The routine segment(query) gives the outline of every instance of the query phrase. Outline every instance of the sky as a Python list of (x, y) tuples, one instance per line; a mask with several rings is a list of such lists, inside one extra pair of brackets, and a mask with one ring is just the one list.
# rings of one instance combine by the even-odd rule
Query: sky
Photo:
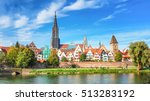
[(103, 43), (109, 50), (110, 48), (110, 42), (112, 35), (115, 35), (119, 43), (119, 49), (129, 48), (128, 47), (131, 42), (140, 41), (144, 41), (150, 46), (150, 0), (0, 0), (0, 46), (9, 46), (13, 44), (17, 41), (24, 45), (31, 43), (33, 41), (36, 45), (39, 48), (43, 47), (47, 45), (49, 46), (51, 37), (54, 15), (55, 11), (57, 12), (57, 16), (59, 29), (59, 35), (61, 44), (66, 43), (82, 43), (85, 35), (88, 41), (88, 44), (98, 48), (99, 42)]

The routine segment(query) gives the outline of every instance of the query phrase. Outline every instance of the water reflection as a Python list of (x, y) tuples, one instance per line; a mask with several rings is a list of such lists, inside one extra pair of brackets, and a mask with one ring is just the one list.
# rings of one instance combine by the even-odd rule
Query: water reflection
[(40, 76), (0, 76), (0, 83), (3, 84), (146, 84), (146, 83), (150, 84), (150, 73), (143, 73), (137, 74), (132, 73), (128, 74), (92, 74), (76, 75), (64, 75), (54, 76), (50, 75)]

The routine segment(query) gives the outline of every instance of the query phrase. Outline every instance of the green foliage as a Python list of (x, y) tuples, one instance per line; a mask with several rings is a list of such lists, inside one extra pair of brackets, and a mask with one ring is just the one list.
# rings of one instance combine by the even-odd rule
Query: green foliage
[(72, 64), (71, 63), (70, 68), (78, 68), (81, 67), (75, 64)]
[(121, 52), (117, 52), (115, 55), (115, 61), (120, 62), (122, 61), (122, 56)]
[(53, 66), (54, 67), (55, 66), (59, 66), (59, 57), (57, 55), (56, 50), (51, 50), (51, 52), (49, 53), (51, 53), (48, 60), (49, 64)]
[(27, 67), (34, 65), (35, 61), (36, 61), (34, 53), (31, 49), (27, 48), (20, 48), (20, 50), (17, 56), (16, 63), (16, 67), (24, 68)]
[(15, 45), (16, 48), (19, 48), (20, 46), (19, 42), (17, 41)]
[(82, 53), (84, 54), (81, 54), (80, 59), (81, 63), (82, 62), (86, 60), (86, 54)]
[(26, 48), (29, 48), (29, 45), (27, 43)]
[(141, 60), (143, 64), (143, 66), (148, 67), (150, 68), (150, 50), (146, 49), (148, 50), (144, 50), (142, 59)]
[(35, 61), (36, 61), (34, 53), (31, 49), (24, 47), (18, 47), (20, 48), (15, 47), (11, 47), (8, 52), (7, 54), (6, 61), (8, 65), (8, 66), (15, 67), (15, 66), (18, 67), (22, 68), (34, 65)]
[(1, 66), (4, 62), (5, 60), (5, 53), (2, 51), (0, 51), (0, 64)]
[(136, 69), (121, 69), (117, 68), (109, 69), (105, 68), (107, 69), (103, 68), (55, 68), (51, 69), (35, 69), (30, 72), (33, 74), (40, 74), (44, 75), (43, 74), (55, 75), (66, 74), (64, 75), (69, 74), (97, 74), (95, 73), (101, 74), (99, 73), (103, 74), (108, 73), (106, 74), (111, 73), (135, 73), (137, 72)]
[(14, 67), (16, 62), (17, 57), (19, 50), (19, 48), (13, 47), (11, 47), (8, 52), (6, 58), (7, 64), (10, 66)]
[(111, 59), (107, 60), (110, 62), (113, 62), (113, 60)]
[(144, 69), (142, 68), (145, 67), (150, 66), (150, 51), (148, 46), (145, 42), (141, 41), (142, 42), (137, 42), (131, 43), (129, 47), (129, 51), (131, 58), (132, 58), (135, 65), (138, 66), (138, 70)]
[(61, 61), (64, 62), (68, 62), (67, 58), (66, 57), (62, 57)]

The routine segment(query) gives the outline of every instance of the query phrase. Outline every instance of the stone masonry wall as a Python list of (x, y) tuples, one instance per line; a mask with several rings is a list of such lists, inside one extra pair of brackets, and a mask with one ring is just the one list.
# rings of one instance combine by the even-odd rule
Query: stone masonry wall
[(124, 68), (126, 65), (127, 63), (129, 68), (129, 66), (133, 66), (132, 62), (61, 62), (59, 66), (62, 67), (67, 67), (71, 65), (71, 64), (75, 64), (79, 66), (79, 67), (83, 67), (87, 68), (90, 67), (88, 68), (97, 67), (120, 67)]

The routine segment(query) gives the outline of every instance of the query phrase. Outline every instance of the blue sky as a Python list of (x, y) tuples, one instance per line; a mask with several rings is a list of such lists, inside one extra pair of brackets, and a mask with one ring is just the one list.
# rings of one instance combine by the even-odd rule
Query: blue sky
[(94, 47), (98, 46), (100, 40), (109, 50), (109, 45), (111, 37), (114, 34), (118, 40), (120, 49), (127, 48), (130, 42), (139, 41), (144, 41), (150, 46), (150, 0), (0, 0), (0, 45), (9, 46), (18, 41), (22, 44), (27, 44), (34, 40), (36, 45), (40, 48), (46, 45), (50, 45), (50, 41), (52, 29), (53, 22), (54, 12), (57, 11), (58, 22), (59, 26), (59, 34), (61, 43), (82, 43), (83, 38), (86, 34), (88, 41), (89, 45), (90, 44)]

